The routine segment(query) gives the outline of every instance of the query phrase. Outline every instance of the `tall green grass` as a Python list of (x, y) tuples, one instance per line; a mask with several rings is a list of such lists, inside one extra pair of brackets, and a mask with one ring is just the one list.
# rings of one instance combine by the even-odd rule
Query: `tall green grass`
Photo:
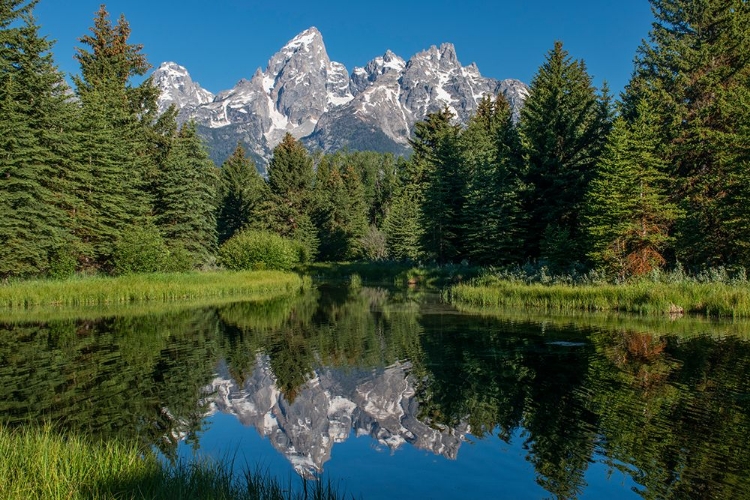
[(649, 280), (618, 284), (556, 284), (526, 283), (515, 281), (485, 279), (478, 282), (456, 285), (445, 292), (443, 296), (453, 303), (482, 307), (512, 307), (535, 308), (547, 311), (617, 311), (641, 314), (660, 314), (695, 313), (718, 317), (750, 317), (750, 283), (701, 282), (688, 280), (681, 282), (660, 282)]
[(80, 306), (122, 304), (153, 301), (168, 301), (241, 296), (250, 299), (269, 298), (301, 289), (306, 281), (297, 274), (277, 271), (256, 271), (236, 272), (220, 271), (222, 272), (161, 273), (105, 277), (101, 276), (77, 277), (65, 280), (31, 280), (0, 284), (0, 307), (11, 308), (27, 308), (37, 306)]
[(225, 499), (229, 500), (238, 499), (333, 499), (341, 497), (329, 482), (304, 482), (298, 491), (293, 491), (291, 481), (286, 485), (262, 471), (249, 469), (240, 474), (233, 472), (232, 464), (213, 461), (165, 465), (151, 453), (141, 454), (136, 446), (112, 442), (95, 444), (76, 436), (55, 434), (49, 427), (42, 429), (9, 429), (0, 427), (0, 498), (7, 500), (47, 499), (51, 500), (104, 499)]

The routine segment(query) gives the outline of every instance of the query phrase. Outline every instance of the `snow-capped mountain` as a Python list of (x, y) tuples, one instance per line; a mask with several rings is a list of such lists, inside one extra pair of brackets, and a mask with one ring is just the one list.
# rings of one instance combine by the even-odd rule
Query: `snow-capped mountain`
[(418, 53), (406, 61), (389, 50), (363, 67), (357, 67), (349, 74), (344, 65), (330, 60), (320, 32), (313, 27), (297, 35), (269, 60), (265, 70), (258, 69), (250, 80), (242, 80), (233, 88), (215, 96), (192, 81), (186, 69), (174, 63), (164, 63), (154, 72), (153, 81), (161, 91), (160, 110), (174, 103), (180, 110), (180, 120), (195, 119), (201, 132), (207, 138), (214, 161), (221, 162), (229, 155), (238, 141), (242, 141), (260, 164), (266, 163), (273, 149), (287, 132), (304, 141), (310, 148), (330, 151), (344, 147), (403, 153), (408, 152), (408, 140), (416, 123), (428, 114), (447, 106), (454, 114), (458, 123), (466, 123), (483, 96), (503, 93), (517, 112), (528, 94), (528, 86), (517, 80), (497, 80), (483, 77), (475, 64), (464, 67), (459, 62), (453, 45), (448, 43)]
[(194, 82), (185, 68), (173, 62), (165, 62), (160, 65), (153, 75), (153, 82), (161, 91), (158, 107), (159, 113), (163, 112), (170, 106), (174, 104), (180, 111), (181, 122), (186, 120), (197, 107), (212, 102), (215, 97), (212, 93), (200, 87), (198, 83)]

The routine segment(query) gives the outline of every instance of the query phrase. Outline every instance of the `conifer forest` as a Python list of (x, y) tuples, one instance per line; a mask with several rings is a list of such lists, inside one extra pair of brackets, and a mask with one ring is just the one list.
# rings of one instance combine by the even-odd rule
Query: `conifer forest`
[(503, 267), (535, 262), (559, 273), (596, 270), (617, 281), (680, 265), (690, 269), (750, 267), (750, 4), (745, 0), (650, 0), (655, 22), (635, 55), (631, 81), (619, 96), (611, 95), (606, 85), (596, 89), (584, 63), (557, 41), (543, 56), (520, 114), (516, 117), (503, 97), (486, 96), (467, 126), (457, 126), (447, 108), (418, 123), (410, 141), (413, 152), (408, 158), (367, 151), (310, 152), (290, 134), (275, 148), (264, 178), (240, 145), (222, 166), (212, 163), (192, 122), (178, 126), (176, 109), (157, 114), (157, 90), (147, 76), (150, 66), (140, 45), (130, 43), (130, 26), (124, 16), (113, 21), (103, 5), (75, 55), (81, 70), (69, 80), (53, 63), (53, 46), (32, 14), (38, 0), (1, 0), (0, 9), (0, 279), (67, 276), (77, 273), (121, 273), (187, 270), (243, 262), (241, 254), (254, 241), (277, 238), (284, 266), (313, 261), (402, 261)]

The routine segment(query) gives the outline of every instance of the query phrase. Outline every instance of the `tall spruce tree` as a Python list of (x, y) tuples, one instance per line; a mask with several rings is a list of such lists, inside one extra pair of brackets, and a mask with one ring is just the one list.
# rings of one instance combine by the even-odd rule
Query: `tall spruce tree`
[(746, 221), (750, 218), (748, 172), (750, 149), (747, 133), (750, 121), (750, 4), (744, 0), (649, 0), (656, 19), (647, 41), (640, 47), (636, 61), (635, 77), (629, 86), (626, 98), (626, 113), (632, 112), (640, 99), (647, 99), (655, 104), (660, 120), (663, 157), (671, 168), (674, 198), (684, 210), (677, 226), (675, 247), (678, 258), (695, 266), (726, 264), (750, 264), (750, 234)]
[(553, 264), (564, 265), (582, 258), (584, 249), (579, 215), (586, 191), (595, 171), (595, 166), (604, 144), (610, 114), (607, 110), (609, 98), (606, 94), (599, 98), (582, 61), (572, 60), (560, 41), (556, 43), (532, 80), (530, 94), (521, 112), (520, 127), (524, 154), (527, 164), (527, 181), (530, 187), (525, 206), (529, 216), (526, 244), (529, 257), (547, 257)]
[[(152, 158), (148, 157), (142, 120), (156, 105), (153, 90), (130, 86), (131, 77), (144, 75), (150, 67), (141, 51), (142, 46), (129, 44), (130, 28), (123, 16), (113, 26), (103, 5), (96, 14), (90, 35), (83, 36), (80, 41), (90, 49), (78, 48), (76, 57), (81, 66), (81, 75), (74, 78), (81, 107), (77, 144), (76, 161), (78, 165), (77, 190), (82, 202), (74, 223), (76, 235), (88, 247), (85, 256), (93, 265), (106, 265), (116, 241), (130, 227), (147, 224), (152, 208), (146, 182), (147, 172), (153, 169)], [(148, 81), (140, 85), (151, 85)]]
[(461, 137), (463, 160), (466, 166), (468, 181), (464, 214), (464, 229), (466, 254), (472, 262), (483, 264), (508, 264), (523, 259), (523, 232), (524, 216), (521, 204), (524, 186), (522, 181), (520, 144), (509, 103), (500, 93), (494, 101), (488, 95), (481, 101), (475, 114)]
[(313, 182), (314, 178), (313, 161), (303, 145), (288, 133), (274, 149), (268, 169), (268, 183), (271, 197), (261, 206), (259, 219), (254, 225), (300, 241), (305, 247), (310, 258), (317, 254), (318, 240), (312, 220), (313, 203)]
[(421, 245), (423, 232), (420, 222), (425, 178), (423, 166), (412, 157), (408, 160), (399, 157), (396, 169), (397, 173), (395, 186), (389, 209), (383, 220), (382, 229), (385, 236), (387, 253), (389, 258), (402, 261), (417, 261), (423, 258), (423, 254)]
[(217, 218), (219, 243), (222, 243), (232, 237), (233, 234), (247, 225), (258, 216), (258, 211), (262, 201), (268, 198), (268, 186), (258, 172), (252, 160), (248, 158), (242, 145), (238, 143), (234, 152), (224, 163), (221, 169), (219, 214)]
[(59, 254), (65, 252), (71, 241), (66, 225), (65, 209), (70, 199), (65, 193), (67, 164), (63, 156), (69, 143), (68, 128), (73, 111), (66, 94), (67, 87), (62, 76), (54, 66), (50, 51), (52, 43), (40, 36), (31, 12), (37, 2), (5, 0), (0, 5), (0, 128), (0, 242), (0, 277), (39, 275), (48, 272)]
[(591, 183), (584, 212), (584, 220), (590, 239), (590, 257), (593, 263), (621, 279), (636, 275), (643, 275), (665, 264), (664, 251), (669, 241), (669, 233), (677, 215), (676, 206), (668, 201), (669, 180), (666, 174), (666, 164), (660, 155), (659, 123), (649, 103), (643, 99), (636, 108), (637, 113), (630, 124), (622, 118), (616, 120), (598, 167), (598, 175)]
[(358, 174), (352, 165), (340, 163), (336, 160), (346, 159), (344, 155), (333, 155), (323, 158), (317, 168), (315, 186), (315, 211), (313, 220), (318, 230), (319, 248), (319, 259), (326, 261), (337, 261), (354, 259), (361, 256), (360, 239), (367, 229), (367, 208), (364, 187)]
[(464, 257), (463, 246), (463, 226), (462, 213), (465, 196), (466, 177), (460, 154), (459, 138), (460, 130), (458, 126), (450, 124), (454, 115), (445, 107), (442, 111), (428, 115), (423, 121), (416, 124), (414, 138), (409, 141), (414, 150), (412, 161), (424, 174), (420, 219), (422, 229), (422, 248), (428, 258), (443, 262), (459, 260)]
[(187, 250), (192, 257), (194, 264), (199, 265), (208, 262), (215, 251), (217, 242), (216, 219), (218, 200), (219, 172), (209, 157), (197, 133), (195, 123), (190, 121), (183, 126), (170, 150), (157, 183), (156, 224), (168, 246)]
[(318, 257), (323, 261), (341, 261), (346, 259), (348, 240), (345, 228), (344, 213), (347, 203), (347, 194), (342, 177), (334, 157), (323, 157), (316, 170), (315, 187), (314, 191), (315, 205), (313, 221), (317, 229), (318, 238), (320, 242)]
[(393, 201), (391, 208), (383, 222), (383, 230), (386, 236), (387, 251), (390, 258), (399, 261), (419, 261), (423, 256), (421, 244), (423, 230), (420, 224), (421, 205), (420, 204), (421, 194), (416, 186), (412, 184), (407, 184), (399, 187)]

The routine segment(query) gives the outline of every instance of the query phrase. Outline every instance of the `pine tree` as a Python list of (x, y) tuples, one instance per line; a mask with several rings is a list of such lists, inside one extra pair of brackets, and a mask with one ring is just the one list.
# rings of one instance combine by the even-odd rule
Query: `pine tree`
[(637, 105), (637, 114), (631, 124), (621, 118), (616, 121), (598, 166), (598, 175), (592, 182), (587, 198), (584, 219), (591, 244), (590, 257), (593, 263), (621, 279), (636, 275), (643, 275), (665, 264), (663, 253), (669, 239), (669, 231), (677, 215), (676, 207), (668, 200), (668, 178), (665, 173), (667, 165), (660, 156), (659, 124), (647, 101), (643, 100)]
[(524, 216), (521, 205), (524, 186), (521, 177), (520, 144), (509, 104), (501, 93), (494, 101), (487, 96), (480, 103), (467, 128), (462, 135), (462, 157), (466, 167), (468, 181), (464, 216), (466, 253), (471, 261), (482, 264), (508, 264), (523, 259), (522, 249)]
[(16, 1), (4, 1), (0, 10), (0, 159), (0, 242), (0, 277), (38, 275), (48, 272), (60, 254), (65, 253), (71, 242), (70, 236), (66, 229), (64, 208), (69, 200), (64, 191), (67, 165), (63, 156), (68, 144), (67, 129), (73, 109), (67, 98), (64, 80), (53, 64), (50, 52), (52, 44), (40, 36), (31, 12), (36, 2)]
[(244, 148), (239, 142), (234, 152), (224, 163), (221, 169), (220, 196), (221, 200), (217, 220), (218, 227), (219, 243), (226, 241), (236, 232), (244, 227), (256, 217), (262, 201), (268, 198), (268, 186), (258, 172), (253, 162), (246, 156)]
[(530, 188), (525, 205), (530, 217), (527, 233), (527, 252), (530, 257), (549, 257), (550, 241), (545, 242), (545, 234), (557, 244), (564, 243), (568, 247), (562, 256), (568, 262), (556, 262), (552, 264), (565, 265), (582, 257), (583, 245), (579, 214), (586, 191), (595, 171), (595, 166), (606, 138), (608, 112), (604, 111), (610, 98), (606, 94), (599, 100), (583, 62), (572, 60), (561, 42), (557, 42), (532, 80), (530, 94), (521, 112), (520, 129), (527, 166), (527, 182)]
[(187, 250), (192, 257), (195, 264), (204, 264), (214, 255), (217, 243), (216, 218), (218, 195), (219, 174), (198, 136), (194, 122), (189, 122), (182, 127), (171, 149), (159, 178), (157, 190), (158, 198), (156, 205), (156, 224), (168, 246)]
[(683, 215), (678, 222), (675, 245), (678, 258), (696, 266), (737, 263), (750, 265), (750, 234), (745, 221), (749, 218), (747, 173), (749, 160), (747, 132), (750, 115), (747, 111), (750, 94), (750, 5), (743, 0), (650, 0), (656, 20), (647, 42), (639, 49), (634, 80), (630, 84), (626, 101), (626, 113), (631, 113), (640, 99), (647, 99), (655, 104), (660, 120), (663, 156), (671, 168), (674, 198), (681, 205)]

